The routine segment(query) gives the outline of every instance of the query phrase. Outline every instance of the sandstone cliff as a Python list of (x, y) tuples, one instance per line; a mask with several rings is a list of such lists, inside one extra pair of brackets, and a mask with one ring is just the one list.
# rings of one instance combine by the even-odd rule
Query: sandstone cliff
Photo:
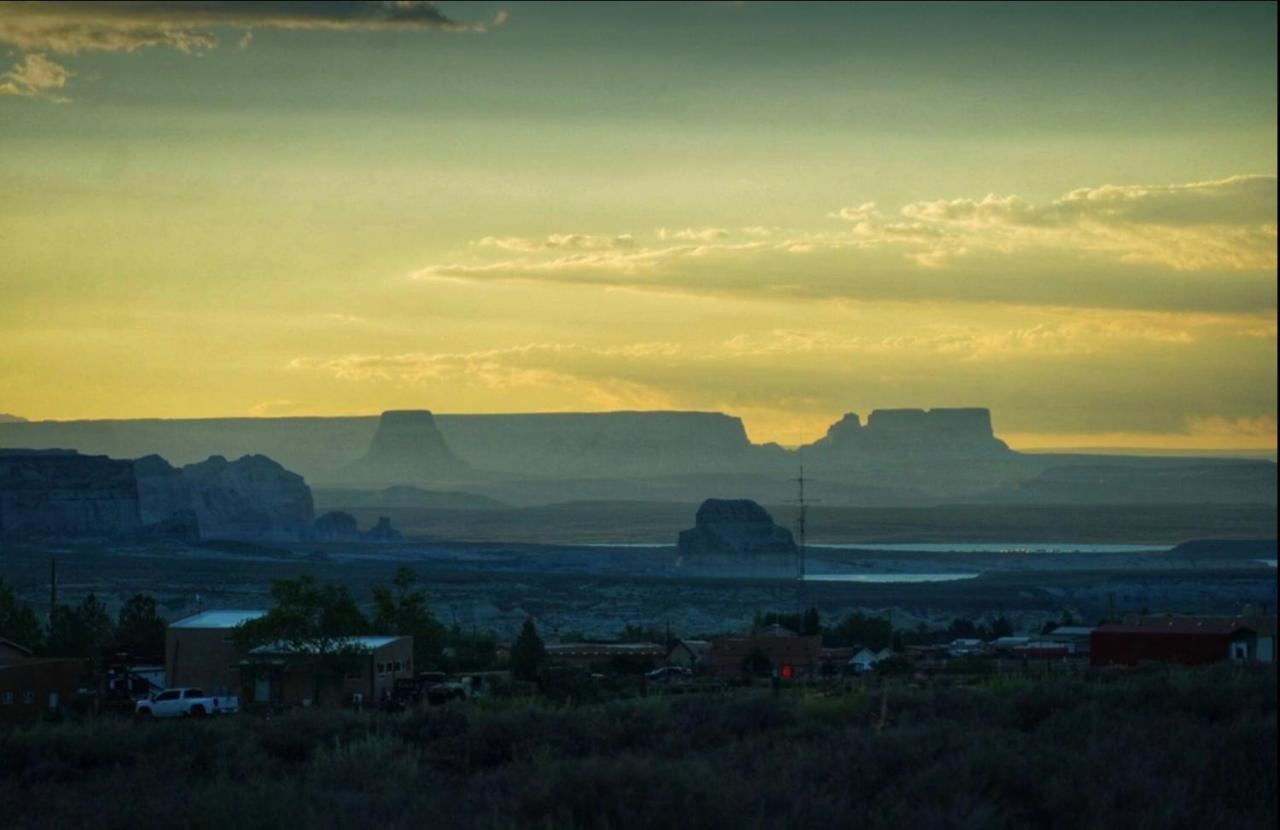
[(756, 557), (761, 556), (794, 557), (798, 550), (790, 531), (775, 524), (769, 513), (753, 500), (706, 499), (698, 509), (694, 527), (679, 533), (676, 553), (682, 562), (710, 556)]
[(914, 409), (873, 410), (864, 427), (856, 413), (848, 413), (829, 429), (825, 437), (806, 448), (814, 458), (846, 457), (868, 454), (901, 456), (999, 457), (1012, 454), (1007, 445), (993, 435), (989, 409), (981, 408), (937, 408), (932, 410)]
[(142, 525), (132, 463), (99, 456), (87, 456), (64, 450), (0, 450), (0, 536), (48, 536), (89, 537), (117, 535), (135, 531)]
[(310, 533), (314, 523), (314, 509), (311, 491), (302, 478), (264, 455), (250, 455), (231, 462), (220, 456), (213, 456), (204, 462), (184, 466), (181, 473), (191, 488), (191, 507), (198, 518), (201, 536), (207, 538), (230, 537), (266, 537), (293, 538)]

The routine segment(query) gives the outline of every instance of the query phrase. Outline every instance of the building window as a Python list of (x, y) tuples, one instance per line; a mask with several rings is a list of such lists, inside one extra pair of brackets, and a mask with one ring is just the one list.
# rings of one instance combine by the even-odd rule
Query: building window
[(410, 660), (406, 660), (405, 663), (405, 670), (407, 671), (411, 671), (412, 667), (412, 661)]
[(385, 674), (386, 666), (384, 663), (378, 663), (376, 667), (377, 671), (379, 675)]
[(14, 700), (14, 694), (10, 691), (3, 692), (0, 692), (0, 704), (6, 705), (13, 704)]
[(400, 661), (395, 661), (393, 671), (398, 672), (402, 671), (402, 665)]
[(34, 692), (30, 690), (25, 690), (22, 694), (22, 700), (23, 704), (30, 704), (34, 703)]

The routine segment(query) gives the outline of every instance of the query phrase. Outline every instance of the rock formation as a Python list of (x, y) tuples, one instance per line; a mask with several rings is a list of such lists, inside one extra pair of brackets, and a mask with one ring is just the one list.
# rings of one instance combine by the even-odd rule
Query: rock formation
[(253, 537), (299, 538), (311, 532), (313, 516), (311, 492), (302, 478), (264, 456), (247, 456), (231, 463), (219, 455), (178, 470), (157, 455), (131, 461), (79, 454), (68, 450), (0, 450), (0, 534), (75, 537), (106, 537), (132, 535), (149, 537), (208, 538)]
[(901, 456), (940, 456), (983, 457), (1010, 454), (1008, 446), (993, 435), (989, 410), (982, 408), (939, 408), (931, 410), (911, 409), (873, 410), (864, 427), (856, 413), (848, 413), (829, 429), (826, 436), (810, 446), (815, 455), (895, 454)]
[(366, 454), (337, 473), (335, 478), (344, 482), (371, 485), (390, 485), (465, 479), (471, 475), (471, 469), (449, 449), (437, 428), (431, 412), (424, 410), (402, 410), (383, 412)]
[(402, 538), (401, 533), (391, 525), (391, 521), (389, 517), (379, 517), (377, 524), (366, 533), (363, 534), (365, 538), (376, 541), (395, 541)]
[(133, 532), (142, 525), (132, 463), (99, 456), (80, 455), (68, 450), (11, 450), (0, 450), (0, 536), (44, 536), (89, 537), (112, 536)]
[(350, 514), (343, 511), (329, 511), (317, 518), (314, 525), (315, 535), (318, 539), (329, 541), (344, 541), (359, 539), (359, 532), (357, 520)]
[(793, 557), (798, 550), (790, 531), (775, 524), (769, 513), (755, 501), (708, 499), (698, 508), (694, 528), (679, 532), (677, 551), (680, 560), (687, 561), (708, 556), (737, 556), (741, 557), (776, 556)]
[(181, 473), (191, 487), (191, 505), (198, 518), (202, 537), (267, 537), (294, 538), (311, 532), (314, 522), (313, 497), (303, 478), (263, 455), (249, 455), (230, 463), (221, 456), (213, 456), (204, 462), (184, 466)]

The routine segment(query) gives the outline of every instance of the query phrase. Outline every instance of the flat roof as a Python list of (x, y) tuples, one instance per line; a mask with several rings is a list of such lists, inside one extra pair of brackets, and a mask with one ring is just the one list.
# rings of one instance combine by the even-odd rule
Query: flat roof
[(197, 628), (212, 629), (233, 628), (244, 622), (264, 616), (268, 612), (261, 610), (215, 610), (202, 612), (172, 623), (170, 628)]
[[(398, 641), (409, 638), (403, 635), (374, 635), (349, 637), (334, 641), (333, 645), (338, 648), (351, 648), (370, 651), (378, 649)], [(282, 654), (297, 651), (314, 651), (315, 649), (304, 646), (298, 650), (286, 643), (276, 642), (254, 648), (252, 653), (269, 654)]]

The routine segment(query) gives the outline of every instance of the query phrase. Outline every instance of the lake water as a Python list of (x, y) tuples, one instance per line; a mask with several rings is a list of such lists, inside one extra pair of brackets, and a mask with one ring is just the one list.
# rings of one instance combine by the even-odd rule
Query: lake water
[(996, 553), (1019, 554), (1124, 554), (1164, 552), (1170, 549), (1169, 545), (1148, 544), (1097, 544), (1075, 543), (991, 543), (969, 542), (939, 543), (879, 543), (861, 542), (857, 543), (831, 543), (806, 545), (811, 550), (848, 550), (852, 549), (872, 551), (927, 553)]
[[(811, 551), (832, 550), (861, 550), (883, 552), (942, 553), (1074, 554), (1127, 554), (1167, 552), (1171, 546), (1158, 544), (1099, 544), (1077, 543), (1024, 543), (959, 542), (925, 543), (895, 543), (851, 542), (847, 543), (811, 543), (806, 546)], [(646, 543), (586, 543), (572, 546), (587, 548), (650, 549), (674, 549), (676, 545), (663, 542)]]
[(923, 583), (956, 581), (976, 578), (981, 574), (975, 573), (882, 573), (880, 574), (805, 574), (804, 581), (821, 582), (887, 583)]

